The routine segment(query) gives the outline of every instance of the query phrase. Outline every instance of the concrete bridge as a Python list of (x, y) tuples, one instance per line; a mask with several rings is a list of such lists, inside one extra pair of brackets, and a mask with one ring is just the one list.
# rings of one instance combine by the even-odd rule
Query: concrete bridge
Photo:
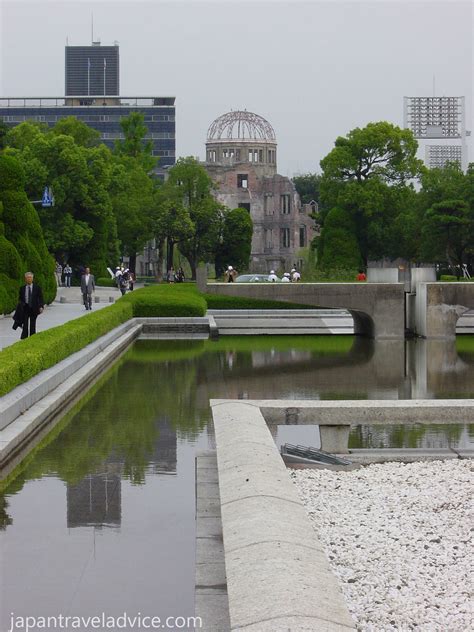
[(207, 283), (206, 267), (198, 267), (197, 282), (200, 291), (210, 294), (286, 302), (325, 308), (343, 308), (349, 311), (354, 321), (354, 334), (377, 339), (404, 339), (406, 328), (412, 328), (416, 334), (428, 338), (454, 338), (456, 334), (456, 322), (461, 315), (474, 307), (474, 283), (418, 283), (414, 291), (406, 292), (404, 283)]

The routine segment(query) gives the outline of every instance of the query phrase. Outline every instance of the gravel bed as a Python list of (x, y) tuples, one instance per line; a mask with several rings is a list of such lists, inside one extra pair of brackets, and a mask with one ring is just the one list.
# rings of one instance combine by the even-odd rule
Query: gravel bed
[(334, 572), (340, 579), (345, 598), (358, 629), (367, 632), (405, 631), (414, 630), (430, 632), (466, 632), (474, 629), (472, 598), (474, 586), (472, 536), (474, 532), (473, 488), (473, 462), (468, 460), (448, 460), (431, 462), (374, 464), (352, 472), (321, 470), (296, 470), (291, 474)]

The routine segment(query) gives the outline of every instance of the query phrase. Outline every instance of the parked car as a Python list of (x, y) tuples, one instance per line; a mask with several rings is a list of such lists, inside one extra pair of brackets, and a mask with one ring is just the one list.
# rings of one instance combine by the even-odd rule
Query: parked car
[[(240, 283), (263, 282), (269, 282), (269, 275), (261, 274), (248, 274), (246, 275), (241, 275), (236, 278), (234, 282)], [(281, 279), (277, 277), (277, 282), (281, 281)]]

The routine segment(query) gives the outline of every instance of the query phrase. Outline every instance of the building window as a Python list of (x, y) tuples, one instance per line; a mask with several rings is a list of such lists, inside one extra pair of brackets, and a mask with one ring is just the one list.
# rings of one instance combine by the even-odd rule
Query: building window
[(269, 193), (265, 193), (267, 194), (264, 194), (264, 214), (267, 215), (273, 215), (274, 211), (273, 206), (273, 194)]
[(223, 154), (222, 154), (224, 158), (233, 158), (235, 153), (234, 149), (232, 148), (230, 149), (223, 149)]
[(250, 203), (239, 203), (238, 206), (240, 208), (242, 208), (246, 210), (250, 213)]
[(209, 150), (208, 153), (208, 162), (216, 162), (216, 150)]
[(248, 151), (248, 161), (251, 162), (258, 162), (258, 150), (250, 149)]
[(280, 209), (282, 214), (290, 214), (290, 195), (288, 194), (284, 194), (280, 196)]
[(306, 227), (305, 225), (301, 225), (299, 229), (299, 244), (300, 248), (306, 247)]
[(263, 163), (264, 162), (263, 157), (263, 150), (259, 150), (259, 162)]
[(275, 162), (275, 150), (268, 150), (268, 161), (270, 164), (274, 164)]
[(289, 248), (290, 246), (290, 229), (288, 228), (281, 228), (280, 231), (280, 243), (282, 248)]
[(235, 156), (237, 161), (240, 161), (240, 149), (236, 149)]
[(265, 229), (264, 235), (265, 243), (265, 248), (270, 251), (273, 247), (273, 233), (272, 229)]
[(242, 188), (247, 189), (248, 187), (248, 174), (238, 174), (237, 177), (237, 184), (238, 188)]

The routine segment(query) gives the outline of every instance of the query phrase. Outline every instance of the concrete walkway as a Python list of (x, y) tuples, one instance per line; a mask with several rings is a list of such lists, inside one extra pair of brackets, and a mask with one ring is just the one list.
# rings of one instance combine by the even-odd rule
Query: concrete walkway
[[(45, 306), (45, 311), (37, 318), (37, 332), (39, 332), (65, 323), (76, 318), (84, 316), (109, 305), (109, 296), (113, 296), (116, 300), (120, 295), (119, 291), (114, 288), (98, 288), (93, 296), (100, 299), (99, 303), (92, 302), (92, 312), (86, 311), (82, 304), (80, 289), (76, 287), (74, 288), (58, 288), (58, 293), (55, 300), (51, 305)], [(20, 339), (21, 333), (21, 329), (12, 330), (13, 321), (11, 315), (7, 315), (2, 318), (0, 316), (0, 349), (4, 348), (16, 342)], [(66, 303), (59, 303), (62, 296)]]

